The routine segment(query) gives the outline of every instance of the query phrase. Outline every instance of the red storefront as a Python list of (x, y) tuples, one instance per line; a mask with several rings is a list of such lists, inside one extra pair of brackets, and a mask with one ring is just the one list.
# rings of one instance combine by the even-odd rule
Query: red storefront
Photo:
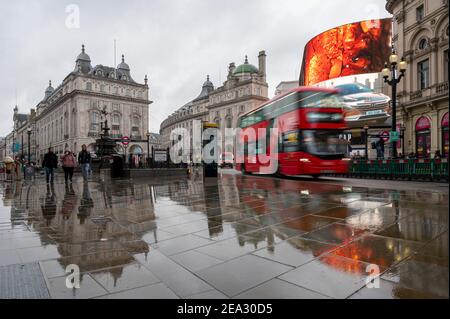
[(448, 112), (443, 116), (441, 124), (442, 136), (442, 156), (448, 158), (449, 156), (449, 112)]
[(422, 116), (417, 121), (415, 126), (416, 140), (416, 153), (420, 158), (426, 157), (430, 157), (431, 149), (431, 124), (430, 120), (426, 117)]

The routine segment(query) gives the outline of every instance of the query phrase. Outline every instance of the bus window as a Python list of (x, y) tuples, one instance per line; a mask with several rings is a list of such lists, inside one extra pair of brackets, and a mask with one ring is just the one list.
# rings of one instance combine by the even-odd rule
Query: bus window
[(296, 130), (292, 131), (289, 131), (282, 134), (282, 152), (296, 152), (300, 151), (300, 142), (299, 144), (300, 131)]
[(335, 155), (339, 155), (346, 154), (347, 150), (347, 141), (341, 138), (340, 137), (341, 132), (330, 131), (324, 130), (304, 130), (302, 133), (303, 137), (302, 141), (303, 147), (307, 152), (313, 155), (320, 156)]

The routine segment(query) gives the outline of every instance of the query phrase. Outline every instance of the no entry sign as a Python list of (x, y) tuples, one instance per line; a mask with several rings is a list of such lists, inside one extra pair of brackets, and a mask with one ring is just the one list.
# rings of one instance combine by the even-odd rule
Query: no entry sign
[(122, 140), (121, 142), (123, 146), (127, 147), (130, 142), (130, 140), (128, 136), (124, 136), (123, 138), (122, 136)]
[(385, 131), (380, 134), (380, 138), (385, 142), (389, 141), (390, 136), (389, 133), (390, 132)]

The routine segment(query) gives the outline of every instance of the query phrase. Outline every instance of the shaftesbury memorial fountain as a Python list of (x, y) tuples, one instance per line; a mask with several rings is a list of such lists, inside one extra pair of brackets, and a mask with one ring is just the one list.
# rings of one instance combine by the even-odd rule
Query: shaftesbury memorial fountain
[(101, 112), (102, 116), (105, 120), (101, 122), (101, 131), (100, 138), (96, 140), (96, 154), (99, 161), (99, 170), (104, 169), (111, 169), (111, 174), (113, 177), (117, 175), (123, 175), (123, 161), (121, 157), (116, 150), (116, 140), (112, 139), (109, 133), (110, 129), (108, 126), (107, 114), (108, 114), (105, 107)]

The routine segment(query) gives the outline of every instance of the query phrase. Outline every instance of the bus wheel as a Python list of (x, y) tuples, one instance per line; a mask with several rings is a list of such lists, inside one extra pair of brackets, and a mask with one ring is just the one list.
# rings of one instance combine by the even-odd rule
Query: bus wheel
[(310, 176), (314, 177), (312, 178), (316, 180), (319, 179), (320, 175), (321, 174), (314, 174)]

